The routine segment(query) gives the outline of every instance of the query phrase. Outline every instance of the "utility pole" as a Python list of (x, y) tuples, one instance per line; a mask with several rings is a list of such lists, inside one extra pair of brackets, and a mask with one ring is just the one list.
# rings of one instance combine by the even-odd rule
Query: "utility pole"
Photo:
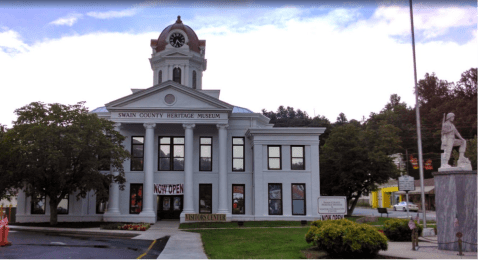
[(420, 122), (420, 116), (419, 105), (418, 94), (417, 73), (416, 66), (415, 43), (414, 32), (413, 13), (412, 0), (409, 0), (410, 4), (410, 19), (411, 23), (412, 43), (413, 56), (414, 70), (415, 90), (416, 98), (416, 123), (417, 127), (418, 145), (418, 154), (420, 178), (421, 190), (421, 197), (423, 217), (423, 226), (426, 230), (426, 216), (425, 205), (424, 182), (423, 160), (422, 147), (421, 133)]

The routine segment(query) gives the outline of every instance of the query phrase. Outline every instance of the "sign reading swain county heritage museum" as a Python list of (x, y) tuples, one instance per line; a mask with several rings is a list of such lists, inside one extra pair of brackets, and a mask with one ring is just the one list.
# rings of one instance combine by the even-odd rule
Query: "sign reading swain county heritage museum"
[(213, 119), (219, 119), (226, 118), (226, 113), (175, 113), (153, 112), (115, 112), (111, 114), (113, 118), (119, 118), (126, 119), (137, 118), (141, 119), (150, 118), (159, 118), (168, 120), (169, 119), (198, 119), (202, 120)]
[(185, 214), (185, 221), (201, 221), (205, 222), (212, 221), (226, 221), (226, 214)]
[(159, 195), (183, 195), (183, 184), (154, 184), (154, 194)]

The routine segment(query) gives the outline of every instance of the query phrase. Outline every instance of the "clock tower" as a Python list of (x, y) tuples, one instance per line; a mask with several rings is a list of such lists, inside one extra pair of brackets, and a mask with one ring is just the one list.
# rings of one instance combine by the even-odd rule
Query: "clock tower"
[(166, 27), (161, 33), (157, 39), (151, 39), (152, 56), (150, 60), (151, 67), (153, 71), (153, 86), (168, 80), (172, 80), (190, 88), (202, 90), (202, 77), (203, 73), (206, 69), (207, 61), (205, 58), (205, 40), (199, 40), (195, 32), (188, 26), (183, 24), (179, 15), (177, 21), (173, 24)]

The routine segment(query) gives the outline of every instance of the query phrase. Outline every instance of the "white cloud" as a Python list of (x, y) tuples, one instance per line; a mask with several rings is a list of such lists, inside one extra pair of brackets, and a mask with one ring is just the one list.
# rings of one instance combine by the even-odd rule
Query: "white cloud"
[[(421, 31), (426, 39), (432, 38), (446, 34), (450, 29), (459, 27), (477, 25), (477, 8), (467, 6), (463, 7), (449, 7), (433, 8), (426, 6), (418, 6), (413, 8), (415, 31)], [(410, 12), (409, 7), (399, 6), (381, 6), (374, 12), (372, 19), (368, 20), (369, 26), (387, 27), (390, 35), (410, 35)]]
[(128, 9), (120, 11), (116, 11), (98, 12), (88, 12), (87, 15), (98, 19), (104, 19), (119, 18), (133, 16), (136, 14), (137, 14), (138, 10), (137, 8), (131, 8), (133, 9)]
[[(318, 17), (303, 18), (300, 13), (281, 22), (280, 26), (274, 24), (253, 24), (246, 30), (232, 29), (228, 20), (222, 25), (199, 28), (194, 22), (186, 23), (196, 31), (199, 38), (207, 40), (208, 70), (204, 72), (203, 85), (205, 89), (221, 89), (221, 99), (234, 105), (243, 106), (259, 113), (261, 109), (276, 110), (280, 104), (307, 111), (311, 115), (324, 115), (333, 122), (341, 111), (349, 118), (359, 120), (373, 112), (379, 112), (388, 101), (391, 94), (396, 93), (410, 106), (414, 106), (412, 52), (410, 43), (401, 43), (391, 37), (391, 30), (404, 30), (396, 22), (403, 18), (391, 18), (401, 10), (377, 10), (383, 14), (338, 28), (338, 14), (343, 13), (345, 17), (357, 17), (356, 10), (343, 9)], [(151, 54), (150, 39), (156, 39), (163, 28), (155, 32), (139, 34), (119, 33), (95, 33), (65, 37), (54, 40), (47, 40), (28, 46), (15, 31), (0, 32), (0, 45), (19, 50), (14, 56), (0, 48), (0, 86), (5, 97), (13, 97), (0, 101), (0, 123), (9, 124), (14, 119), (13, 110), (33, 101), (58, 102), (70, 104), (85, 100), (91, 109), (131, 93), (129, 88), (146, 88), (152, 85), (152, 73), (148, 59)], [(461, 45), (453, 42), (433, 41), (417, 44), (418, 79), (422, 78), (426, 72), (435, 72), (439, 78), (454, 82), (459, 80), (461, 73), (472, 67), (477, 67), (477, 30), (474, 29), (471, 41)], [(444, 17), (436, 13), (426, 23), (433, 24)], [(405, 29), (410, 29), (407, 13)]]
[(78, 19), (82, 18), (83, 15), (82, 14), (74, 13), (72, 14), (70, 14), (65, 17), (62, 17), (56, 20), (49, 23), (49, 24), (58, 25), (66, 25), (71, 27), (74, 24), (78, 21)]
[(0, 30), (0, 50), (4, 49), (2, 50), (4, 51), (0, 51), (0, 55), (3, 54), (5, 55), (9, 53), (22, 53), (28, 51), (29, 48), (27, 44), (24, 44), (22, 40), (20, 35), (15, 31), (9, 29), (5, 27), (1, 27), (6, 31), (1, 32)]

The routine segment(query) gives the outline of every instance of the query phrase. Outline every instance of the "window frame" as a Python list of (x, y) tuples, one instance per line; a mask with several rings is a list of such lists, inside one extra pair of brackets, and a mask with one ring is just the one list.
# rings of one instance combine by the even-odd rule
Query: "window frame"
[[(46, 211), (46, 196), (44, 195), (38, 195), (37, 198), (31, 197), (31, 209), (30, 214), (35, 215), (45, 215)], [(43, 200), (43, 212), (41, 213), (34, 213), (34, 205), (37, 200)]]
[[(201, 214), (212, 214), (213, 202), (212, 204), (213, 197), (212, 199), (213, 195), (212, 183), (200, 183), (199, 186), (199, 196), (198, 213)], [(201, 212), (201, 205), (202, 195), (201, 190), (202, 192), (201, 186), (209, 186), (210, 188), (211, 194), (211, 198), (209, 199), (211, 203), (209, 204), (211, 205), (210, 212)], [(205, 200), (206, 202), (206, 199)]]
[[(107, 211), (108, 207), (108, 204), (109, 200), (107, 199), (106, 201), (100, 200), (98, 199), (98, 195), (96, 195), (95, 198), (95, 213), (98, 214), (103, 214)], [(103, 212), (99, 211), (99, 204), (101, 204), (102, 203), (106, 204), (105, 205)], [(105, 185), (105, 190), (106, 188), (108, 195), (110, 190), (110, 185), (106, 186)]]
[[(59, 204), (57, 206), (57, 215), (68, 215), (69, 213), (69, 194), (65, 195), (65, 197), (61, 199)], [(66, 213), (59, 213), (58, 211), (58, 207), (63, 199), (64, 201), (66, 198), (67, 202)]]
[[(245, 215), (246, 208), (245, 201), (246, 194), (245, 189), (245, 184), (232, 184), (232, 214), (237, 215)], [(243, 213), (235, 213), (234, 210), (234, 206), (233, 208), (234, 202), (234, 187), (236, 186), (242, 186), (243, 188)]]
[[(130, 171), (144, 171), (144, 153), (145, 137), (143, 136), (131, 136), (131, 149), (130, 154), (131, 152), (130, 167)], [(134, 157), (133, 154), (133, 146), (135, 145), (142, 145), (143, 147), (143, 156), (141, 157)], [(139, 158), (143, 159), (141, 161), (141, 170), (133, 170), (133, 159), (139, 159)], [(143, 138), (143, 144), (134, 144), (133, 141), (134, 138), (136, 138), (139, 137)]]
[[(199, 139), (199, 171), (206, 171), (211, 172), (213, 169), (213, 137), (211, 136), (200, 136)], [(203, 170), (201, 166), (202, 166), (201, 161), (202, 158), (210, 158), (210, 169), (208, 170)], [(210, 157), (202, 157), (202, 146), (210, 146), (210, 153), (211, 151)], [(202, 138), (208, 138), (212, 141), (211, 142), (210, 144), (202, 144), (201, 141)]]
[[(245, 172), (245, 137), (232, 137), (232, 172)], [(236, 146), (242, 146), (243, 148), (243, 153), (242, 158), (235, 158), (234, 155), (234, 147)], [(242, 170), (235, 170), (234, 165), (234, 160), (236, 159), (242, 159), (243, 161), (243, 165)], [(234, 139), (237, 138), (244, 140), (242, 145), (234, 144)]]
[[(130, 187), (129, 206), (129, 214), (139, 215), (142, 211), (143, 201), (143, 183), (130, 183)], [(141, 193), (141, 198), (140, 211), (138, 212), (132, 212), (132, 205), (131, 201), (132, 197), (133, 186), (136, 186), (141, 187), (142, 195)], [(137, 190), (137, 194), (135, 195), (138, 195), (139, 188)], [(135, 203), (138, 204), (138, 203), (139, 202)], [(136, 199), (136, 196), (135, 197)]]
[[(306, 183), (291, 183), (291, 209), (292, 215), (305, 215), (307, 214), (306, 201)], [(301, 200), (303, 200), (304, 208), (304, 214), (294, 214), (294, 203), (293, 205), (294, 200), (300, 200), (298, 199), (294, 199), (293, 201), (293, 185), (303, 185), (304, 187), (304, 198)]]
[[(183, 165), (183, 169), (177, 170), (174, 169), (174, 158), (183, 158), (183, 163), (185, 160), (185, 152), (186, 154), (185, 147), (185, 137), (183, 136), (159, 136), (158, 139), (158, 157), (157, 170), (162, 172), (169, 171), (184, 171), (184, 163)], [(170, 147), (170, 156), (168, 157), (160, 157), (161, 152), (160, 154), (161, 145), (169, 145)], [(160, 159), (162, 158), (169, 158), (169, 170), (161, 170), (160, 165)], [(183, 157), (174, 157), (174, 147), (177, 146), (183, 146)], [(168, 144), (161, 144), (160, 140), (162, 139), (160, 138), (170, 138), (170, 143)], [(174, 144), (174, 139), (177, 138), (183, 138), (183, 144)]]
[[(268, 183), (268, 201), (267, 205), (268, 209), (268, 215), (283, 215), (283, 194), (282, 183)], [(281, 189), (281, 199), (270, 199), (270, 185), (280, 185)], [(280, 200), (281, 210), (280, 214), (271, 214), (269, 200)]]
[[(174, 67), (172, 73), (173, 73), (172, 77), (173, 81), (178, 83), (181, 84), (181, 79), (182, 75), (181, 75), (182, 73), (181, 68), (177, 67)], [(175, 70), (179, 71), (179, 74), (178, 81), (176, 81), (175, 74)]]
[(197, 75), (196, 70), (193, 70), (192, 77), (192, 87), (193, 89), (197, 89)]
[[(291, 154), (290, 162), (291, 170), (305, 170), (305, 146), (303, 145), (291, 145), (290, 148), (290, 156)], [(293, 169), (293, 159), (300, 159), (300, 158), (302, 159), (303, 165), (301, 169)], [(303, 156), (302, 157), (293, 157), (293, 147), (300, 147), (302, 148), (302, 152)]]
[[(267, 148), (268, 167), (268, 170), (282, 170), (282, 146), (280, 145), (268, 145)], [(270, 157), (270, 147), (279, 147), (279, 157)], [(274, 158), (279, 158), (279, 168), (271, 168), (270, 165), (270, 159), (276, 159)]]

